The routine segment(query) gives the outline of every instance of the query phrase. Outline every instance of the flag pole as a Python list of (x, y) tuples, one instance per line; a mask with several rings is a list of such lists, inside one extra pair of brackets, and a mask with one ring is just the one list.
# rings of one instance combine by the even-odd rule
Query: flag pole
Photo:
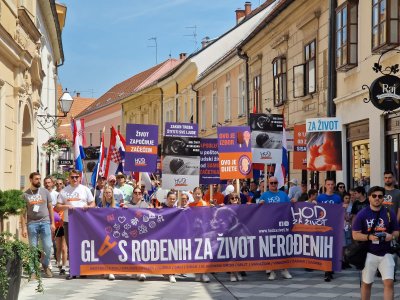
[(214, 194), (213, 188), (213, 184), (211, 184), (209, 185), (209, 189), (210, 193), (209, 191), (210, 199), (210, 204), (214, 204), (213, 194)]
[(266, 192), (267, 190), (268, 174), (268, 165), (270, 164), (264, 164), (264, 191), (262, 192)]

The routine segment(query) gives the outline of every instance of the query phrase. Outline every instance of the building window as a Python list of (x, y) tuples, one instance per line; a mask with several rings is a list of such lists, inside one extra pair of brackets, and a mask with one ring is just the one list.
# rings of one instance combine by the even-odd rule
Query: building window
[(217, 93), (215, 90), (212, 95), (212, 127), (216, 127), (218, 122), (218, 100)]
[(99, 146), (101, 144), (102, 134), (102, 130), (100, 130), (99, 135)]
[(304, 47), (305, 60), (306, 82), (305, 86), (306, 88), (306, 92), (309, 94), (314, 93), (316, 90), (316, 41), (314, 40), (308, 44)]
[(357, 34), (358, 26), (358, 8), (357, 3), (347, 1), (338, 8), (336, 12), (336, 66), (337, 70), (346, 71), (356, 66), (357, 64), (357, 43), (358, 38)]
[(206, 102), (204, 97), (201, 101), (201, 130), (204, 131), (206, 130)]
[(246, 83), (244, 79), (243, 78), (239, 78), (238, 83), (238, 117), (242, 117), (246, 115)]
[(253, 113), (257, 113), (257, 112), (261, 111), (261, 75), (256, 75), (258, 76), (254, 76), (253, 81)]
[(279, 106), (283, 104), (285, 100), (287, 100), (287, 74), (286, 58), (284, 57), (278, 57), (273, 60), (273, 82), (274, 100), (274, 104), (275, 106)]
[(225, 122), (227, 122), (231, 120), (231, 89), (230, 85), (226, 85), (225, 88), (225, 98), (224, 96), (225, 102)]
[(92, 141), (93, 135), (92, 133), (89, 133), (89, 145), (92, 146), (92, 143), (93, 139)]
[(306, 95), (311, 94), (316, 92), (316, 41), (314, 40), (304, 46), (304, 63), (293, 67), (293, 89), (294, 97), (301, 97)]
[(399, 0), (372, 0), (372, 51), (375, 53), (380, 53), (390, 49), (394, 48), (399, 45), (400, 40), (399, 15), (400, 17)]

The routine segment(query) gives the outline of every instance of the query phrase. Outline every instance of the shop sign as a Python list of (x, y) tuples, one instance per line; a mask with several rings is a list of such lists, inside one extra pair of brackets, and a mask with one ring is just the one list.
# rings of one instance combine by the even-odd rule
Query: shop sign
[(370, 90), (371, 101), (374, 106), (379, 109), (385, 111), (392, 111), (396, 109), (400, 108), (400, 79), (396, 76), (390, 75), (386, 75), (380, 77), (374, 81), (371, 85)]
[(68, 166), (73, 165), (73, 160), (71, 159), (59, 159), (58, 162), (59, 165), (66, 165)]

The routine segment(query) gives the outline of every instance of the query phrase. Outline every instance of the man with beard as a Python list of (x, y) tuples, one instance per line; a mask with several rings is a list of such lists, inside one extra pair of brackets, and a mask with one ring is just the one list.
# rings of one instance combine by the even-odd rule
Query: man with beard
[(392, 171), (385, 171), (384, 174), (384, 185), (385, 193), (383, 205), (388, 209), (392, 209), (397, 217), (397, 220), (400, 221), (400, 209), (399, 211), (400, 203), (400, 190), (395, 188), (394, 185), (394, 175)]
[[(52, 203), (52, 199), (49, 192), (45, 189), (41, 187), (41, 176), (39, 172), (34, 172), (29, 175), (30, 183), (30, 187), (25, 191), (23, 195), (26, 202), (26, 212), (21, 216), (22, 234), (25, 239), (28, 235), (30, 245), (37, 247), (39, 238), (41, 239), (44, 255), (42, 262), (45, 275), (47, 278), (54, 277), (49, 267), (51, 255), (52, 241), (52, 233), (54, 233), (55, 227)], [(35, 274), (31, 274), (31, 279), (35, 278)]]

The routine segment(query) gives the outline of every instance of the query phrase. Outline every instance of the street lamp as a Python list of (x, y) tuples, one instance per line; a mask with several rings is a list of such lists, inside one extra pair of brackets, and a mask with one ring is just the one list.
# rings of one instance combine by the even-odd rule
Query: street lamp
[[(47, 130), (48, 128), (56, 126), (57, 123), (59, 118), (65, 118), (69, 112), (72, 106), (74, 100), (68, 92), (66, 88), (59, 100), (61, 112), (64, 114), (60, 115), (50, 115), (49, 113), (43, 114), (39, 114), (37, 115), (37, 119), (40, 125), (46, 130), (45, 126), (47, 126)], [(45, 111), (47, 110), (47, 106), (44, 110)]]

